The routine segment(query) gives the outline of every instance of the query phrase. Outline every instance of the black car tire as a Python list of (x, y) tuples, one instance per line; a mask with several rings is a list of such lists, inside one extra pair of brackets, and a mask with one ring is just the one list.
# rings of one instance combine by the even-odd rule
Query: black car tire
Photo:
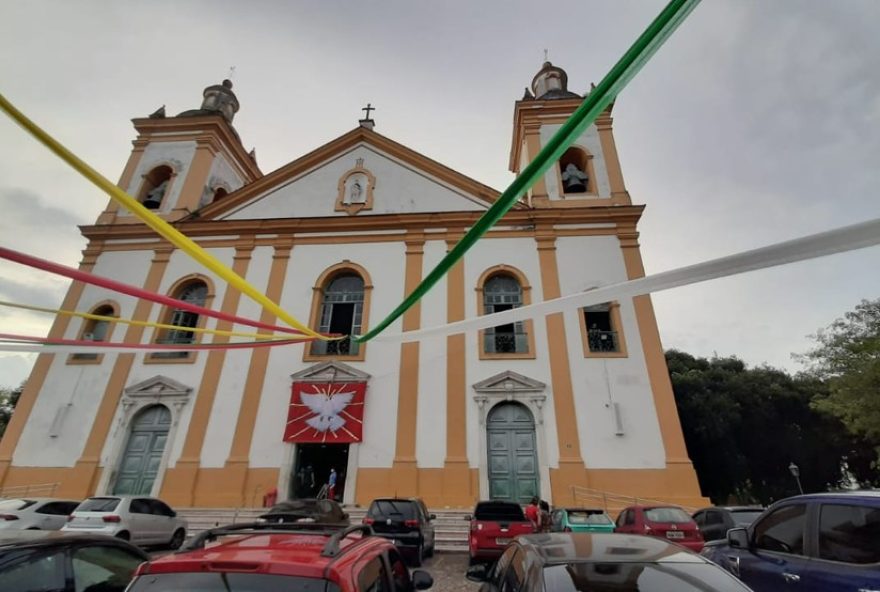
[(183, 528), (178, 528), (174, 533), (169, 543), (170, 549), (174, 550), (178, 550), (182, 546), (186, 536)]
[(421, 567), (425, 555), (423, 542), (420, 542), (414, 553), (412, 563), (413, 567)]

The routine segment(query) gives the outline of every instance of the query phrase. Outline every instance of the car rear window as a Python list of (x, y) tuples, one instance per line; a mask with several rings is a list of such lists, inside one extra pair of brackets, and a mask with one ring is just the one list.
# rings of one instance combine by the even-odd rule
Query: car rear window
[(25, 509), (36, 503), (35, 500), (19, 499), (8, 499), (0, 501), (0, 511), (15, 511)]
[(596, 563), (553, 565), (545, 568), (543, 572), (546, 590), (557, 592), (584, 592), (613, 589), (617, 592), (637, 592), (641, 591), (662, 592), (749, 592), (747, 588), (732, 576), (717, 566), (707, 563)]
[(120, 502), (120, 498), (106, 497), (97, 497), (84, 500), (76, 509), (77, 512), (111, 512), (115, 510)]
[(568, 512), (569, 523), (577, 525), (604, 525), (611, 524), (611, 520), (602, 512), (598, 511), (584, 511), (574, 510)]
[(732, 511), (731, 516), (734, 522), (738, 526), (748, 526), (756, 520), (761, 514), (763, 510), (740, 510), (738, 511)]
[(522, 509), (517, 503), (494, 502), (480, 503), (475, 507), (474, 516), (475, 520), (494, 521), (524, 521), (525, 517)]
[(405, 519), (415, 519), (418, 517), (416, 504), (412, 502), (404, 500), (375, 500), (371, 505), (368, 514), (370, 518), (391, 517), (402, 517)]
[(680, 508), (668, 507), (663, 507), (659, 508), (645, 509), (645, 516), (648, 521), (658, 523), (684, 523), (691, 522), (692, 518)]
[(140, 576), (133, 582), (127, 592), (276, 592), (281, 590), (295, 592), (339, 592), (339, 588), (336, 584), (322, 579), (293, 576), (229, 572), (209, 572), (207, 573), (184, 573), (150, 574)]

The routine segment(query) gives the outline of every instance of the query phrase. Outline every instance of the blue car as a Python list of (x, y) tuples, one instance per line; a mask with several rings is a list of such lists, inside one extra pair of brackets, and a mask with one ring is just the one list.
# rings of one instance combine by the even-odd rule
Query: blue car
[(783, 590), (803, 592), (849, 592), (880, 591), (880, 491), (855, 491), (842, 493), (807, 494), (782, 500), (772, 505), (748, 527), (729, 529), (725, 540), (708, 542), (701, 554), (732, 573), (757, 592), (773, 592)]

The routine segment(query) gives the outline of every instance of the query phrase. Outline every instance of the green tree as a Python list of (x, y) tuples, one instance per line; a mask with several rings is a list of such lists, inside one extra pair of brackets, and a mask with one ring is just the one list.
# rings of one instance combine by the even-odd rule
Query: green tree
[(16, 388), (6, 387), (0, 387), (0, 439), (3, 435), (24, 388), (25, 383), (23, 383)]
[(817, 399), (814, 404), (816, 408), (839, 418), (851, 432), (864, 438), (867, 443), (875, 449), (874, 465), (880, 465), (877, 461), (880, 456), (880, 299), (872, 301), (864, 300), (842, 318), (835, 320), (829, 327), (819, 330), (814, 337), (819, 345), (799, 358), (808, 366), (807, 374), (827, 382), (829, 391), (827, 396)]

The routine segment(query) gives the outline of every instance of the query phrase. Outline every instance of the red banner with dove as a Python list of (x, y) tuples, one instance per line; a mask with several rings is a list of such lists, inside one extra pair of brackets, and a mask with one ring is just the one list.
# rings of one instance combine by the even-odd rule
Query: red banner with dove
[(292, 393), (283, 440), (287, 442), (300, 443), (354, 443), (361, 442), (363, 437), (363, 420), (366, 383), (351, 382), (325, 383), (293, 382)]

